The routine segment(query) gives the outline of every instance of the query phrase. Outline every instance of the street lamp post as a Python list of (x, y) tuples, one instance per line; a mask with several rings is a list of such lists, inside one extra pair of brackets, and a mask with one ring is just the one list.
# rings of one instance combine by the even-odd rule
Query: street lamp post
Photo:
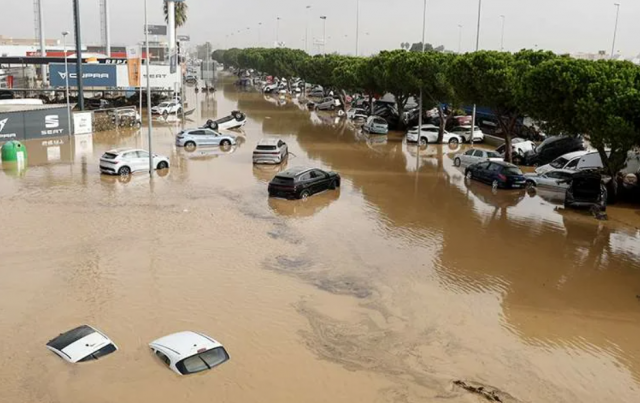
[[(479, 48), (480, 22), (481, 20), (482, 0), (478, 0), (478, 8), (477, 25), (476, 40), (476, 44), (475, 51), (478, 52)], [(473, 145), (473, 135), (475, 127), (476, 117), (476, 104), (474, 103), (472, 111), (472, 121), (470, 127), (470, 144)]]
[(461, 47), (462, 31), (463, 25), (458, 24), (459, 31), (458, 50), (458, 54), (461, 54)]
[[(422, 117), (423, 113), (423, 93), (422, 84), (420, 84), (419, 95), (418, 127), (418, 133), (416, 159), (416, 175), (418, 175), (420, 164), (420, 151), (421, 141), (422, 125), (423, 121)], [(427, 0), (424, 0), (423, 5), (423, 12), (422, 33), (421, 48), (421, 52), (424, 52), (425, 48), (426, 19)]]
[(83, 84), (82, 61), (81, 27), (80, 26), (80, 15), (79, 0), (74, 0), (74, 21), (76, 48), (76, 73), (77, 79), (78, 101), (78, 106), (81, 111), (85, 110), (84, 109), (84, 97)]
[(610, 58), (612, 59), (614, 57), (615, 47), (617, 32), (619, 16), (620, 7), (620, 3), (613, 3), (616, 8), (616, 17), (614, 31), (612, 47), (611, 54)]
[(305, 32), (305, 39), (304, 37), (305, 45), (305, 52), (308, 52), (308, 34), (309, 18), (309, 14), (311, 7), (312, 6), (308, 5), (306, 7), (306, 13)]
[(63, 38), (63, 48), (65, 64), (65, 84), (66, 100), (68, 112), (68, 116), (69, 134), (71, 135), (73, 131), (71, 125), (71, 110), (70, 106), (69, 83), (68, 60), (67, 54), (66, 39), (69, 34), (70, 33), (67, 31), (62, 32)]
[(149, 172), (151, 178), (153, 175), (153, 165), (152, 142), (152, 126), (151, 103), (150, 78), (150, 63), (149, 40), (148, 18), (147, 7), (147, 0), (144, 0), (144, 16), (145, 38), (146, 62), (146, 74), (147, 106), (148, 128), (148, 141), (149, 163)]
[(280, 17), (277, 17), (276, 34), (276, 47), (279, 47), (279, 25)]
[(355, 54), (356, 58), (358, 56), (359, 38), (359, 0), (356, 0), (356, 33), (355, 37), (356, 43), (355, 50)]
[(262, 22), (258, 23), (258, 47), (260, 47), (261, 43), (261, 29), (262, 23), (260, 23)]
[(506, 17), (505, 15), (501, 15), (502, 22), (501, 35), (501, 43), (500, 50), (503, 51), (504, 51), (504, 39), (505, 23)]
[(320, 20), (321, 18), (323, 21), (323, 54), (326, 55), (326, 23), (327, 17), (325, 16), (320, 16)]

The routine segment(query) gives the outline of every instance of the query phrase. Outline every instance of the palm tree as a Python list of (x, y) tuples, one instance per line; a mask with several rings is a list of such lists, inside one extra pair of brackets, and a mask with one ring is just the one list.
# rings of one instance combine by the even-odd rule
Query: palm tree
[[(188, 7), (186, 2), (176, 2), (175, 5), (175, 28), (181, 27), (186, 23), (187, 19), (187, 15)], [(164, 5), (164, 9), (165, 21), (168, 22), (168, 4), (165, 0)]]

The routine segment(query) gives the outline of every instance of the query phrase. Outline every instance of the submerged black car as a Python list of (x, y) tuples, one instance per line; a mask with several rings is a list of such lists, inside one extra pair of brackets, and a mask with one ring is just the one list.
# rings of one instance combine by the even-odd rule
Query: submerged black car
[(486, 161), (474, 164), (466, 168), (465, 173), (466, 179), (472, 179), (491, 184), (494, 189), (503, 188), (525, 188), (526, 180), (521, 170), (516, 165), (501, 161)]
[(588, 208), (595, 207), (602, 211), (606, 210), (608, 192), (603, 180), (603, 176), (600, 170), (582, 170), (576, 172), (568, 181), (570, 185), (566, 192), (564, 205), (568, 208)]
[(284, 171), (275, 176), (268, 185), (269, 197), (278, 197), (304, 199), (314, 194), (330, 189), (335, 189), (340, 187), (341, 177), (335, 172), (328, 172), (314, 168), (292, 168)]
[(523, 157), (517, 156), (513, 163), (530, 166), (541, 166), (551, 162), (562, 155), (572, 152), (585, 150), (584, 142), (581, 136), (554, 136), (546, 139), (532, 151), (526, 153)]

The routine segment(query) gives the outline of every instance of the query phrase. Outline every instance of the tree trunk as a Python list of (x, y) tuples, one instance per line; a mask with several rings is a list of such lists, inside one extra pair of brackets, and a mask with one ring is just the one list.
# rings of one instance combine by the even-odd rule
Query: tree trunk
[(438, 136), (437, 143), (440, 144), (443, 142), (444, 132), (446, 124), (446, 118), (442, 106), (439, 102), (437, 108), (438, 108), (439, 120), (439, 132)]
[[(511, 138), (515, 125), (517, 121), (517, 116), (510, 116), (502, 116), (498, 119), (501, 129), (504, 134), (505, 140), (505, 161), (512, 163), (513, 162), (513, 158)], [(505, 117), (508, 120), (505, 123)]]
[(399, 130), (403, 130), (404, 128), (404, 123), (402, 117), (405, 105), (407, 101), (407, 100), (403, 97), (396, 96), (396, 103), (398, 115), (398, 125), (396, 129)]
[(373, 96), (371, 92), (368, 93), (369, 103), (369, 114), (372, 115), (374, 110), (373, 100)]

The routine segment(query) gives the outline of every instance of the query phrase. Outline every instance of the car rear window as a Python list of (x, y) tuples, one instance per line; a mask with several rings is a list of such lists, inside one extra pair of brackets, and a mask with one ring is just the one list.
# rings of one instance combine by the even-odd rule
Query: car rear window
[(84, 362), (92, 360), (96, 360), (102, 357), (112, 353), (116, 351), (116, 347), (111, 343), (110, 343), (92, 354), (89, 355), (78, 361), (80, 362)]
[(488, 159), (489, 158), (500, 158), (500, 157), (497, 153), (493, 152), (487, 152)]
[(294, 178), (289, 177), (275, 176), (272, 182), (276, 184), (287, 185), (293, 185), (294, 181)]
[(102, 158), (106, 159), (110, 159), (111, 160), (117, 158), (117, 154), (110, 153), (106, 153), (104, 154), (103, 154)]
[(519, 168), (515, 167), (505, 167), (502, 172), (507, 175), (523, 175), (522, 171)]
[(270, 151), (276, 150), (278, 148), (274, 145), (258, 145), (256, 148), (257, 150)]
[(95, 333), (95, 330), (89, 326), (83, 325), (68, 331), (49, 341), (47, 345), (58, 350), (62, 350), (71, 344), (91, 334)]
[(218, 347), (185, 359), (176, 364), (176, 368), (183, 374), (190, 374), (200, 372), (209, 369), (211, 369), (223, 363), (229, 359), (229, 357), (225, 349), (221, 347)]
[(374, 119), (374, 123), (377, 124), (382, 124), (382, 125), (386, 124), (386, 121), (382, 119)]

